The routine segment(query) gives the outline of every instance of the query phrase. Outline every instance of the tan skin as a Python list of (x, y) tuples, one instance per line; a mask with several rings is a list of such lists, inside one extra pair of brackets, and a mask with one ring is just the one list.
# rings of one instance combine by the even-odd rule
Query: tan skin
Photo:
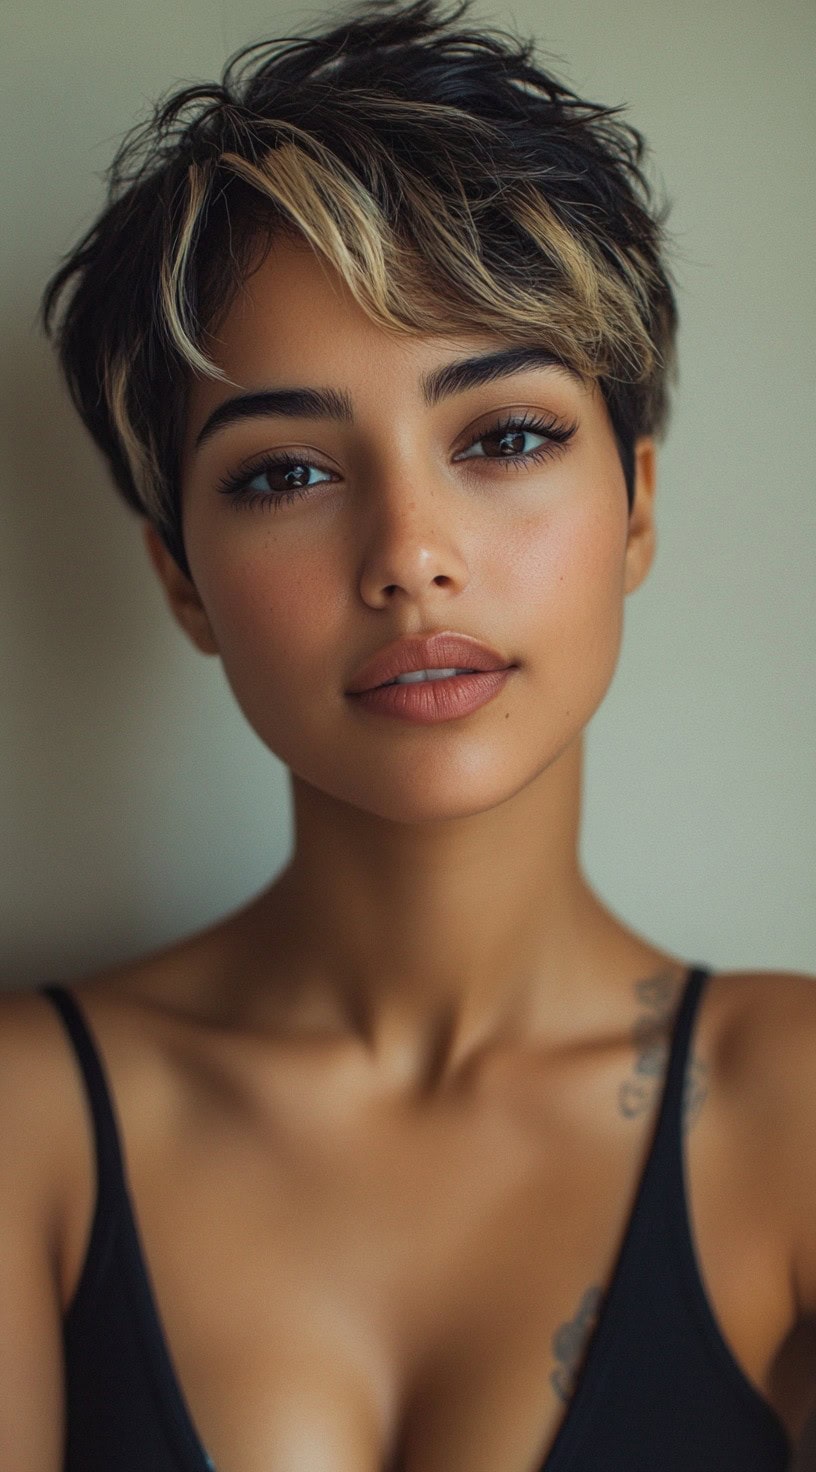
[[(127, 966), (73, 984), (104, 1055), (121, 1123), (132, 1195), (167, 1340), (196, 1428), (221, 1472), (499, 1472), (538, 1472), (566, 1414), (581, 1363), (560, 1358), (553, 1339), (608, 1282), (650, 1141), (662, 1079), (643, 1089), (637, 1028), (650, 1014), (656, 1042), (667, 1042), (689, 962), (652, 944), (613, 915), (587, 883), (578, 859), (583, 732), (610, 684), (621, 648), (624, 599), (644, 582), (655, 555), (655, 443), (639, 439), (632, 515), (609, 419), (599, 391), (557, 368), (534, 368), (426, 405), (419, 375), (498, 345), (489, 338), (399, 338), (374, 325), (309, 249), (280, 241), (229, 310), (213, 353), (232, 383), (198, 380), (190, 395), (181, 480), (189, 581), (148, 528), (145, 540), (175, 617), (199, 650), (219, 656), (239, 705), (262, 741), (292, 769), (294, 857), (275, 883), (208, 930)], [(816, 1192), (810, 1160), (816, 991), (809, 976), (722, 973), (710, 980), (694, 1035), (695, 1104), (685, 1123), (688, 1203), (706, 1291), (733, 1356), (796, 1436), (811, 1405), (816, 1359)], [(358, 665), (394, 637), (451, 628), (487, 641), (519, 666), (497, 698), (468, 717), (425, 728), (358, 713), (343, 694)], [(52, 1258), (61, 1312), (70, 1301), (82, 1267), (94, 1199), (93, 1163), (82, 1094), (56, 1019), (38, 999), (25, 998), (52, 1050), (53, 1150), (63, 1163)], [(355, 422), (257, 417), (226, 425), (195, 450), (195, 437), (215, 407), (241, 391), (282, 385), (333, 387), (351, 396)], [(234, 505), (214, 487), (252, 456), (289, 449), (315, 465), (308, 494), (274, 510)], [(489, 430), (509, 408), (576, 425), (571, 440), (540, 462), (501, 466)], [(661, 1006), (644, 1009), (644, 985), (660, 990)]]

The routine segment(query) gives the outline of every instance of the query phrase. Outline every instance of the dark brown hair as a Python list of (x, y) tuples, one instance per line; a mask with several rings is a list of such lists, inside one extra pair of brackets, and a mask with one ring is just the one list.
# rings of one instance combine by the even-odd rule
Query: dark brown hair
[(182, 536), (178, 460), (190, 375), (224, 376), (205, 354), (206, 342), (250, 270), (279, 231), (305, 240), (340, 272), (360, 305), (377, 323), (400, 333), (490, 330), (515, 343), (545, 343), (566, 365), (599, 384), (610, 412), (632, 505), (635, 437), (665, 430), (678, 315), (664, 252), (664, 209), (657, 209), (643, 169), (644, 139), (611, 108), (582, 99), (533, 61), (534, 43), (493, 28), (456, 26), (471, 0), (458, 0), (447, 17), (436, 0), (370, 0), (316, 33), (253, 43), (229, 60), (220, 83), (179, 89), (157, 104), (149, 120), (127, 133), (108, 172), (108, 204), (47, 284), (41, 309), (77, 409), (110, 465), (115, 483), (129, 503), (154, 523), (179, 565), (189, 574)]

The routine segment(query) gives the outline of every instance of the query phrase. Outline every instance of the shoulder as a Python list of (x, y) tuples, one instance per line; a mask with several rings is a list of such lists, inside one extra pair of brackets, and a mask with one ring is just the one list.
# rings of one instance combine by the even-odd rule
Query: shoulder
[[(16, 1189), (40, 1200), (48, 1215), (49, 1231), (58, 1243), (64, 1236), (65, 1224), (74, 1220), (78, 1189), (87, 1194), (94, 1187), (94, 1140), (90, 1120), (91, 1106), (79, 1058), (59, 1011), (36, 987), (0, 992), (0, 1175)], [(171, 1027), (158, 1007), (110, 984), (111, 978), (103, 975), (67, 985), (109, 1084), (115, 1078), (114, 1094), (138, 1125), (135, 1136), (158, 1116), (169, 1089), (170, 1070), (161, 1067), (167, 1048), (160, 1046)]]
[(705, 1030), (721, 1086), (737, 1090), (745, 1102), (761, 1104), (775, 1113), (774, 1101), (794, 1109), (787, 1122), (793, 1127), (800, 1111), (814, 1106), (813, 1090), (816, 1055), (816, 975), (783, 971), (713, 972), (708, 985)]
[[(97, 1191), (96, 1145), (92, 1117), (100, 1101), (90, 1099), (80, 1060), (55, 1005), (36, 988), (0, 993), (0, 1197), (5, 1196), (12, 1229), (41, 1244), (62, 1310), (72, 1299), (87, 1246)], [(69, 983), (67, 988), (89, 1033), (91, 1046), (100, 1061), (120, 1132), (123, 1127), (130, 1166), (160, 1158), (177, 1137), (183, 1102), (175, 1069), (167, 1064), (179, 1030), (172, 1013), (116, 984), (114, 975), (100, 975)], [(0, 1241), (5, 1231), (0, 1200)]]
[(52, 1116), (60, 1085), (70, 1078), (71, 1060), (65, 1046), (64, 1031), (52, 1005), (35, 990), (9, 990), (0, 994), (0, 1109), (2, 1113), (2, 1132), (6, 1137), (12, 1119), (27, 1133), (29, 1145), (33, 1145), (35, 1135), (45, 1129), (44, 1146), (53, 1138)]
[(82, 1105), (76, 1091), (73, 1063), (61, 1023), (52, 1006), (32, 989), (0, 992), (0, 1170), (7, 1200), (12, 1201), (16, 1220), (25, 1219), (30, 1230), (39, 1235), (55, 1259), (62, 1233), (69, 1192), (76, 1124), (70, 1102), (80, 1113)]
[(783, 971), (719, 972), (712, 975), (701, 1025), (702, 1047), (723, 1116), (731, 1122), (732, 1137), (761, 1194), (772, 1199), (780, 1236), (790, 1254), (791, 1274), (803, 1312), (816, 1313), (816, 975)]
[(70, 1062), (59, 1037), (59, 1023), (45, 999), (27, 992), (0, 993), (0, 1281), (3, 1332), (0, 1336), (0, 1381), (15, 1388), (3, 1396), (0, 1436), (4, 1446), (16, 1446), (15, 1466), (57, 1467), (63, 1433), (62, 1399), (64, 1378), (61, 1333), (61, 1248), (66, 1206), (65, 1110), (60, 1108), (60, 1095), (70, 1083)]

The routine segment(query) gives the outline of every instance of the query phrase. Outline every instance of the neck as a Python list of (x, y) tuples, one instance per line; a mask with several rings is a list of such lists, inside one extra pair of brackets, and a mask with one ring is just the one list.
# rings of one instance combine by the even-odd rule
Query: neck
[(579, 740), (523, 790), (486, 812), (422, 825), (398, 824), (338, 802), (293, 777), (296, 842), (292, 862), (268, 892), (252, 903), (253, 956), (261, 959), (274, 949), (276, 974), (284, 976), (288, 1004), (296, 996), (300, 1014), (355, 1035), (392, 1077), (441, 1077), (455, 1072), (467, 1059), (490, 1044), (536, 1032), (566, 1030), (585, 981), (620, 963), (633, 938), (606, 910), (583, 879), (578, 860), (583, 751)]

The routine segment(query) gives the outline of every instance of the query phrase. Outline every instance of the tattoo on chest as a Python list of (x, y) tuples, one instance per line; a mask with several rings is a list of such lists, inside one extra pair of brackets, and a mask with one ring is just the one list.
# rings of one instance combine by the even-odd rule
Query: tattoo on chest
[(597, 1320), (602, 1298), (602, 1289), (595, 1285), (586, 1290), (580, 1302), (576, 1315), (570, 1320), (560, 1325), (552, 1339), (552, 1347), (557, 1366), (550, 1375), (550, 1382), (560, 1399), (565, 1402), (569, 1400), (575, 1389), (578, 1373), (589, 1338)]
[[(632, 1031), (636, 1054), (632, 1075), (621, 1084), (618, 1095), (619, 1107), (624, 1117), (635, 1118), (643, 1115), (655, 1104), (662, 1089), (670, 1050), (672, 1023), (684, 983), (669, 971), (636, 982), (635, 991), (641, 1012)], [(694, 1054), (689, 1060), (684, 1083), (682, 1114), (683, 1131), (687, 1132), (699, 1114), (707, 1092), (707, 1065)]]

